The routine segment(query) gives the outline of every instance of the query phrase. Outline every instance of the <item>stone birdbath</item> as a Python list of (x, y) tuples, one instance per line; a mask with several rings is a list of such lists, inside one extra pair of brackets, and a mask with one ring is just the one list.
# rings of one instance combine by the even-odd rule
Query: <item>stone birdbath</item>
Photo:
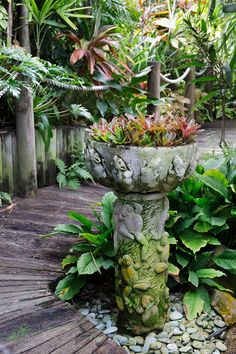
[(166, 322), (169, 305), (169, 290), (166, 285), (168, 273), (168, 262), (169, 252), (168, 233), (164, 231), (165, 222), (168, 217), (169, 202), (166, 193), (175, 189), (181, 181), (192, 173), (195, 167), (196, 143), (171, 147), (144, 147), (120, 145), (114, 145), (89, 139), (85, 153), (86, 163), (90, 171), (98, 182), (103, 185), (112, 188), (117, 197), (115, 204), (113, 217), (114, 221), (114, 242), (117, 253), (118, 264), (115, 270), (115, 282), (116, 300), (119, 311), (118, 325), (121, 331), (138, 335), (155, 330), (161, 330)]

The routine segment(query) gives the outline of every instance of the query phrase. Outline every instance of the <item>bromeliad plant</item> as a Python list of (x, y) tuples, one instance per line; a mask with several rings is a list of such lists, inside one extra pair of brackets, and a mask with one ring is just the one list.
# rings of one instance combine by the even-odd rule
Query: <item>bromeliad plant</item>
[(127, 114), (123, 116), (116, 117), (109, 123), (103, 119), (93, 125), (91, 129), (91, 135), (92, 139), (99, 141), (121, 145), (154, 146), (152, 147), (167, 146), (173, 146), (187, 144), (195, 140), (196, 134), (199, 126), (192, 120), (188, 121), (187, 118), (183, 117), (168, 116), (157, 121), (152, 115), (148, 116), (139, 116), (137, 117)]
[(176, 267), (175, 272), (175, 278), (177, 282), (184, 284), (187, 289), (184, 298), (184, 302), (186, 309), (186, 314), (189, 319), (192, 319), (202, 312), (210, 310), (210, 305), (209, 288), (215, 288), (225, 291), (232, 291), (223, 287), (222, 279), (216, 280), (230, 273), (235, 273), (236, 263), (236, 247), (235, 231), (236, 209), (236, 174), (235, 151), (233, 155), (229, 155), (225, 157), (212, 158), (202, 165), (197, 167), (195, 175), (184, 181), (182, 185), (169, 194), (170, 206), (170, 218), (167, 223), (167, 229), (170, 235), (170, 241), (172, 250), (170, 260)]
[(95, 221), (73, 211), (69, 212), (68, 215), (71, 219), (77, 222), (72, 224), (61, 224), (56, 226), (52, 234), (64, 233), (71, 235), (78, 236), (79, 242), (73, 245), (71, 249), (71, 254), (64, 258), (62, 262), (62, 267), (66, 272), (66, 276), (58, 284), (54, 293), (62, 300), (71, 300), (75, 295), (79, 293), (81, 289), (86, 283), (88, 276), (97, 273), (101, 274), (103, 269), (107, 270), (114, 267), (115, 262), (114, 257), (113, 241), (112, 237), (113, 233), (112, 217), (113, 209), (113, 204), (116, 198), (112, 192), (108, 192), (103, 197), (101, 201), (101, 211), (99, 212), (92, 208), (93, 214), (96, 220)]

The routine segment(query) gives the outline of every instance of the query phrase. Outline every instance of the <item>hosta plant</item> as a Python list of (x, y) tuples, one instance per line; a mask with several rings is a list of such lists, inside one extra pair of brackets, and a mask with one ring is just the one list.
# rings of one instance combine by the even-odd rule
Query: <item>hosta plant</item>
[(113, 204), (116, 198), (112, 192), (108, 192), (103, 197), (101, 201), (101, 208), (100, 212), (93, 209), (94, 218), (90, 219), (83, 215), (72, 211), (68, 213), (68, 216), (77, 223), (67, 224), (60, 224), (55, 227), (53, 234), (61, 233), (78, 236), (78, 243), (76, 243), (72, 246), (70, 255), (64, 258), (62, 262), (62, 267), (66, 274), (64, 278), (60, 280), (56, 288), (55, 293), (61, 300), (71, 300), (75, 295), (79, 293), (81, 289), (86, 283), (88, 276), (96, 273), (101, 274), (103, 269), (107, 270), (114, 267), (114, 263), (113, 234), (112, 216), (113, 210)]
[(128, 114), (122, 116), (113, 118), (110, 123), (103, 119), (93, 125), (91, 129), (91, 136), (94, 140), (116, 144), (128, 145), (145, 146), (157, 147), (162, 146), (173, 146), (187, 144), (195, 140), (196, 134), (199, 126), (192, 120), (188, 120), (184, 117), (169, 116), (156, 120), (153, 115), (145, 116), (141, 115), (137, 117)]

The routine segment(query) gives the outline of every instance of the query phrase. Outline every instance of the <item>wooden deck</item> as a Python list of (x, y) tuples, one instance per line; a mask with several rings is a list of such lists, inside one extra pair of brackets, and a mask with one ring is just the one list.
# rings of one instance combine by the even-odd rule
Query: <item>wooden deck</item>
[(69, 304), (57, 299), (50, 290), (50, 284), (63, 275), (60, 265), (61, 259), (67, 254), (71, 244), (74, 239), (70, 237), (58, 236), (43, 240), (40, 235), (50, 232), (54, 225), (68, 221), (66, 214), (70, 209), (90, 215), (90, 209), (87, 202), (95, 202), (100, 200), (105, 191), (103, 187), (95, 187), (83, 186), (77, 192), (70, 190), (61, 190), (56, 187), (48, 187), (39, 190), (37, 198), (31, 199), (17, 199), (17, 204), (11, 213), (0, 212), (0, 353), (7, 354), (18, 354), (22, 353), (37, 354), (77, 354), (121, 354), (126, 352), (109, 338), (96, 329), (91, 323)]

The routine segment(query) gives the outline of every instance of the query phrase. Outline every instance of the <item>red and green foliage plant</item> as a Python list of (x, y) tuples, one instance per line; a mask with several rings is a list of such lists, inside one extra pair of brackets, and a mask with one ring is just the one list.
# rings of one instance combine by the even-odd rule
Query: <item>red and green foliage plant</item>
[(124, 145), (147, 146), (153, 147), (182, 145), (190, 143), (195, 140), (196, 135), (199, 125), (193, 120), (189, 120), (185, 117), (171, 117), (169, 116), (156, 120), (153, 115), (145, 116), (141, 115), (137, 117), (128, 114), (118, 117), (114, 117), (110, 123), (103, 119), (96, 123), (91, 127), (91, 138), (98, 141)]
[(101, 14), (98, 12), (95, 23), (94, 30), (92, 37), (88, 40), (84, 38), (81, 38), (75, 34), (69, 33), (62, 33), (56, 36), (57, 38), (66, 36), (69, 40), (75, 43), (75, 48), (73, 52), (70, 57), (70, 64), (75, 65), (79, 60), (84, 59), (87, 65), (90, 75), (93, 75), (96, 70), (109, 80), (113, 79), (112, 78), (112, 74), (118, 72), (116, 66), (108, 60), (108, 54), (116, 56), (116, 49), (118, 46), (118, 41), (113, 38), (118, 36), (115, 25), (107, 25), (100, 27), (100, 19)]

